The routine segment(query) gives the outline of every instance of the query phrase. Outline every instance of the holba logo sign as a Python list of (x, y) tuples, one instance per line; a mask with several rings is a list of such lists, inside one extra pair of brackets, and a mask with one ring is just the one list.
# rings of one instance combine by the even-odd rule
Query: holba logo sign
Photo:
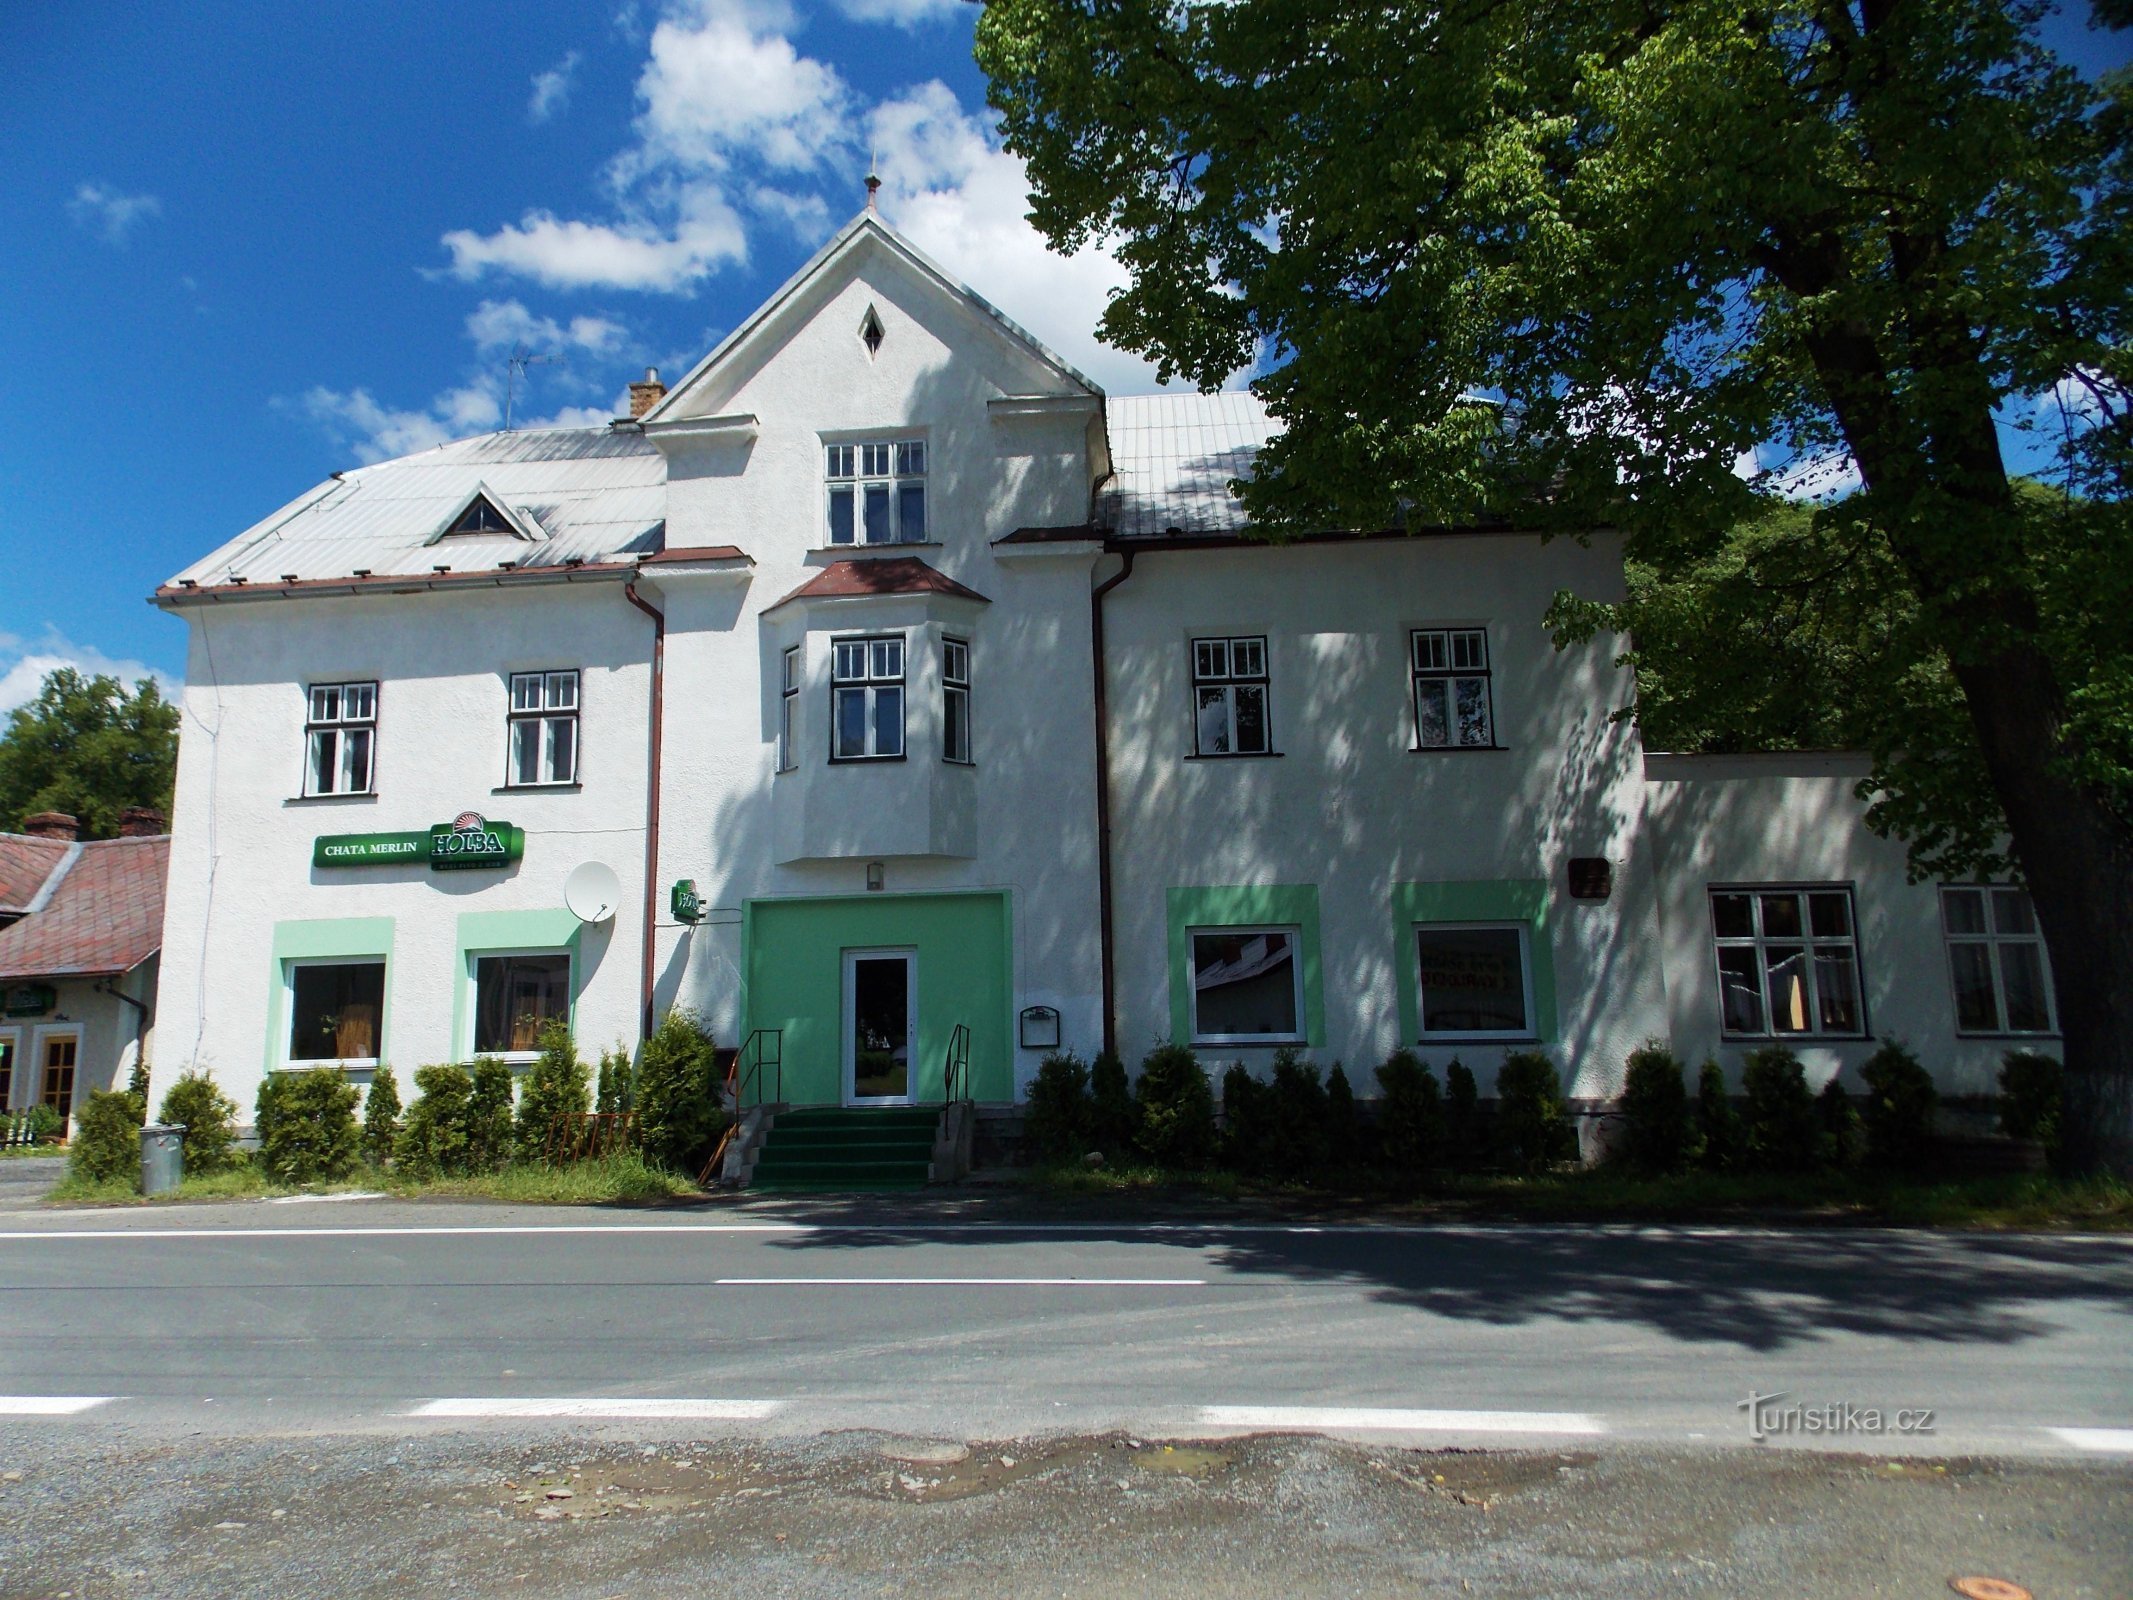
[(425, 832), (321, 836), (314, 841), (313, 866), (335, 868), (406, 865), (425, 857), (432, 870), (504, 868), (523, 858), (524, 830), (505, 822), (486, 820), (479, 812), (462, 812), (452, 822), (433, 825)]

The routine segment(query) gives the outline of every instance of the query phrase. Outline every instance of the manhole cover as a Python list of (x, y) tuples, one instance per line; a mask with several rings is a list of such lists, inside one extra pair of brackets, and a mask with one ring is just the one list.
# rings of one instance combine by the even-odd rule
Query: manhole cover
[(890, 1461), (914, 1465), (953, 1465), (968, 1460), (971, 1452), (967, 1445), (951, 1441), (900, 1437), (891, 1439), (881, 1446), (881, 1455)]
[(1950, 1589), (1969, 1600), (2033, 1600), (2032, 1592), (2016, 1584), (1999, 1578), (1980, 1576), (1962, 1576), (1951, 1580)]

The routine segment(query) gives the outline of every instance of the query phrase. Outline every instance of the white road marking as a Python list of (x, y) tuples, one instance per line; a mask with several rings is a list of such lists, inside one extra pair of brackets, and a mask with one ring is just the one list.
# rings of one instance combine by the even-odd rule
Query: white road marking
[(1583, 1436), (1604, 1434), (1608, 1429), (1597, 1418), (1583, 1413), (1292, 1406), (1201, 1406), (1197, 1412), (1198, 1421), (1209, 1426), (1322, 1430), (1387, 1431), (1427, 1433), (1524, 1433)]
[(774, 1414), (783, 1402), (671, 1398), (556, 1397), (552, 1398), (444, 1398), (430, 1401), (405, 1414), (412, 1417), (465, 1418), (585, 1418), (759, 1420)]
[(2064, 1442), (2084, 1451), (2116, 1453), (2133, 1453), (2133, 1428), (2102, 1428), (2048, 1427), (2046, 1431)]
[(1020, 1277), (731, 1277), (712, 1280), (715, 1286), (898, 1287), (999, 1286), (1032, 1287), (1206, 1287), (1207, 1279), (1195, 1278)]
[(387, 1198), (383, 1191), (350, 1191), (325, 1194), (301, 1194), (271, 1198), (267, 1203), (278, 1204), (331, 1203), (373, 1200)]
[(78, 1414), (108, 1403), (116, 1397), (108, 1396), (0, 1396), (0, 1415), (15, 1416), (57, 1416)]

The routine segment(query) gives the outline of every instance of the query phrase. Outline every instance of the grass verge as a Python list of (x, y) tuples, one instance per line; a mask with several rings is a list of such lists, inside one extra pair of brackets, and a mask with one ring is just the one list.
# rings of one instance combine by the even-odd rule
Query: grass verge
[(638, 1154), (631, 1152), (554, 1167), (541, 1164), (515, 1164), (494, 1173), (413, 1183), (366, 1165), (343, 1181), (296, 1186), (274, 1184), (260, 1167), (248, 1161), (211, 1175), (185, 1177), (177, 1191), (153, 1197), (141, 1196), (131, 1178), (92, 1182), (70, 1171), (45, 1197), (46, 1203), (73, 1205), (140, 1205), (382, 1190), (399, 1198), (438, 1197), (484, 1198), (519, 1204), (587, 1205), (594, 1204), (645, 1204), (695, 1196), (700, 1192), (693, 1183), (646, 1163)]
[(1316, 1186), (1248, 1178), (1224, 1171), (1189, 1173), (1131, 1164), (1097, 1169), (1065, 1165), (1037, 1169), (1033, 1183), (1050, 1192), (1085, 1195), (1125, 1194), (1261, 1202), (1304, 1208), (1369, 1210), (1410, 1220), (1506, 1218), (1552, 1221), (1768, 1221), (1986, 1229), (2133, 1230), (2133, 1185), (2114, 1178), (2064, 1180), (2037, 1173), (1931, 1181), (1857, 1172), (1790, 1175), (1689, 1173), (1647, 1178), (1600, 1167), (1534, 1176), (1446, 1173), (1419, 1187), (1364, 1173), (1344, 1184)]

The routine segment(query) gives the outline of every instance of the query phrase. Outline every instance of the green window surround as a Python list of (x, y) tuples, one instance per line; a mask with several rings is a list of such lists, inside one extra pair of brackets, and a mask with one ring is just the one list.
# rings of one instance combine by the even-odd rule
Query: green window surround
[(456, 921), (453, 1021), (450, 1059), (460, 1059), (471, 1054), (474, 995), (473, 957), (484, 952), (564, 950), (571, 956), (571, 1012), (574, 1029), (576, 1001), (585, 977), (580, 945), (585, 925), (568, 909), (461, 913)]
[(1556, 1042), (1559, 1032), (1551, 937), (1548, 923), (1549, 883), (1545, 878), (1396, 883), (1391, 887), (1401, 1040), (1408, 1044), (1450, 1042), (1421, 1038), (1418, 960), (1414, 930), (1419, 924), (1521, 923), (1526, 926), (1531, 980), (1530, 1000), (1538, 1042)]
[[(1310, 1048), (1323, 1048), (1327, 1040), (1323, 994), (1318, 886), (1304, 885), (1227, 886), (1174, 888), (1167, 891), (1168, 944), (1172, 1040), (1189, 1045), (1192, 1038), (1191, 986), (1192, 980), (1191, 931), (1232, 927), (1293, 926), (1298, 928), (1303, 984), (1305, 1039)], [(1226, 1044), (1208, 1048), (1223, 1051), (1259, 1046)]]
[(395, 923), (391, 917), (310, 919), (276, 922), (272, 939), (264, 1066), (266, 1073), (285, 1069), (288, 1044), (286, 1004), (290, 962), (344, 959), (382, 959), (386, 966), (384, 996), (379, 1019), (378, 1039), (379, 1061), (389, 1061), (393, 979), (392, 952)]

